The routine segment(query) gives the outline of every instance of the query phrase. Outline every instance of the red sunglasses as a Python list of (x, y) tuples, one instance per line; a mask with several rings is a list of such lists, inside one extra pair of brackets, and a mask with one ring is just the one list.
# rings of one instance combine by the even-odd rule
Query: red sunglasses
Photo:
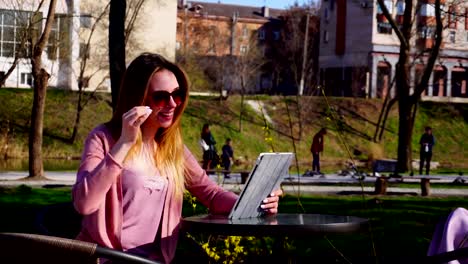
[(183, 100), (184, 94), (181, 89), (177, 89), (170, 93), (166, 91), (157, 91), (153, 92), (151, 96), (154, 104), (158, 107), (163, 107), (168, 104), (169, 104), (170, 100), (171, 97), (177, 106), (178, 105), (181, 104)]

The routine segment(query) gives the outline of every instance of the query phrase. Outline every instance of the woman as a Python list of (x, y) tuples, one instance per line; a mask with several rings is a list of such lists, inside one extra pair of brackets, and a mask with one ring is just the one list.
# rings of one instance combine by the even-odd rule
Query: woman
[[(156, 54), (144, 53), (135, 59), (128, 67), (122, 81), (119, 100), (113, 116), (109, 122), (95, 128), (87, 137), (76, 181), (72, 191), (74, 207), (83, 216), (82, 227), (78, 239), (96, 243), (102, 246), (129, 252), (151, 259), (169, 263), (174, 257), (182, 208), (183, 193), (186, 188), (215, 214), (227, 214), (233, 206), (237, 198), (236, 194), (224, 190), (209, 179), (192, 154), (184, 145), (181, 134), (181, 117), (188, 100), (188, 81), (182, 70), (176, 65)], [(279, 195), (283, 193), (278, 189), (260, 206), (268, 213), (277, 213)]]
[(206, 170), (208, 170), (214, 168), (217, 164), (218, 163), (214, 162), (217, 157), (217, 153), (215, 145), (216, 145), (216, 142), (210, 130), (209, 125), (210, 124), (204, 124), (202, 128), (201, 135), (201, 139), (208, 145), (208, 149), (204, 150), (203, 155), (203, 163), (202, 168)]

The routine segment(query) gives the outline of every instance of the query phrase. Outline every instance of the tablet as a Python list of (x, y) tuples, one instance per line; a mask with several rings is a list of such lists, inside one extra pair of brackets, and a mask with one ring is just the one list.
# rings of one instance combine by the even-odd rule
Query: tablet
[(289, 168), (294, 155), (295, 154), (291, 153), (282, 152), (280, 153), (261, 153), (258, 157), (254, 166), (250, 173), (245, 185), (229, 215), (229, 219), (236, 219), (258, 217), (263, 215), (263, 211), (260, 207), (262, 200), (269, 196), (273, 190), (278, 189), (284, 177), (289, 175)]

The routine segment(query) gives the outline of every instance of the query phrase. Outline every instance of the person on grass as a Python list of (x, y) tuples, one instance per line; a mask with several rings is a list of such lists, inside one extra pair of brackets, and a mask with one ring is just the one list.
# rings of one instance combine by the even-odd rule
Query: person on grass
[(210, 129), (209, 124), (204, 124), (202, 128), (201, 135), (201, 139), (206, 143), (208, 147), (207, 149), (203, 151), (203, 163), (202, 168), (206, 170), (210, 170), (215, 168), (218, 164), (217, 160), (219, 156), (218, 156), (216, 148), (216, 142), (212, 134)]
[(232, 146), (232, 142), (231, 138), (227, 138), (222, 148), (222, 153), (221, 157), (223, 166), (225, 171), (224, 176), (226, 178), (230, 178), (229, 172), (231, 171), (231, 167), (233, 160), (233, 154), (234, 152)]
[(326, 128), (322, 128), (321, 130), (314, 135), (310, 150), (312, 154), (313, 158), (312, 165), (312, 173), (315, 174), (322, 174), (320, 168), (320, 152), (323, 152), (324, 148), (324, 137), (327, 133), (327, 132)]
[(424, 166), (425, 163), (425, 171), (426, 175), (429, 175), (430, 168), (430, 164), (432, 157), (432, 153), (433, 147), (435, 143), (435, 139), (432, 133), (432, 128), (428, 126), (427, 126), (423, 135), (421, 136), (419, 144), (420, 144), (420, 159), (419, 174), (422, 175)]

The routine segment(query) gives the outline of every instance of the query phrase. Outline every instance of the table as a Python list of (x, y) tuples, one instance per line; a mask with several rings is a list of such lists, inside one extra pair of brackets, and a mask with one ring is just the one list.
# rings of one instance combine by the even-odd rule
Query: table
[[(367, 230), (368, 224), (368, 219), (351, 216), (345, 216), (318, 214), (277, 214), (264, 217), (254, 218), (234, 219), (230, 219), (226, 216), (206, 215), (193, 216), (182, 219), (182, 231), (192, 234), (202, 234), (232, 236), (275, 237), (272, 247), (272, 253), (267, 256), (259, 256), (246, 263), (261, 263), (265, 262), (284, 263), (294, 262), (298, 259), (285, 248), (284, 244), (286, 237), (305, 238), (310, 242), (309, 238), (313, 237), (337, 234), (348, 234)], [(311, 262), (307, 259), (304, 263)]]
[(283, 237), (287, 236), (296, 237), (316, 235), (339, 234), (358, 232), (366, 229), (368, 225), (368, 219), (351, 216), (327, 215), (323, 214), (277, 214), (264, 217), (239, 219), (228, 219), (227, 216), (203, 215), (188, 217), (182, 219), (182, 230), (187, 232), (206, 233), (219, 235), (248, 236), (278, 236)]

